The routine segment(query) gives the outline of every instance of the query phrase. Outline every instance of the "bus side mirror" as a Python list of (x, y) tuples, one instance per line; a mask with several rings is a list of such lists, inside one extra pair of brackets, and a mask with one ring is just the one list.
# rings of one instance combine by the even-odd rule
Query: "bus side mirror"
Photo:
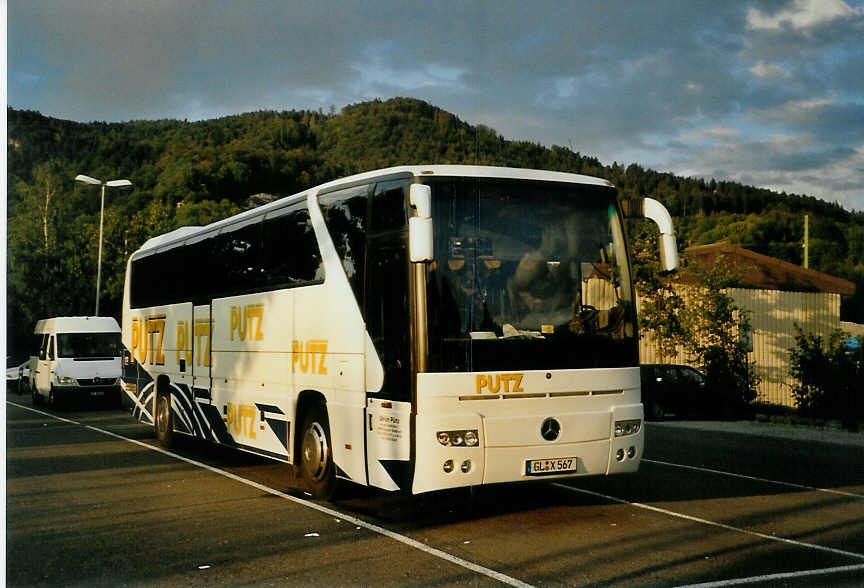
[(662, 271), (668, 273), (676, 271), (679, 265), (679, 261), (676, 238), (671, 216), (668, 211), (659, 201), (649, 198), (637, 198), (639, 199), (626, 200), (622, 202), (622, 207), (625, 217), (629, 218), (642, 217), (652, 220), (658, 227), (660, 235), (659, 253)]
[(410, 261), (415, 263), (431, 261), (433, 257), (433, 229), (431, 215), (431, 189), (428, 185), (412, 184), (410, 188), (410, 203), (416, 210), (416, 216), (412, 216), (409, 220), (409, 251)]

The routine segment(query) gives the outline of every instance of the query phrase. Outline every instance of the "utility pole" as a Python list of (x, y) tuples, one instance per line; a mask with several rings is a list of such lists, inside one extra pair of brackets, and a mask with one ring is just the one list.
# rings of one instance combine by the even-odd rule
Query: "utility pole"
[(804, 241), (803, 243), (804, 255), (803, 268), (809, 268), (809, 215), (805, 214), (804, 219)]

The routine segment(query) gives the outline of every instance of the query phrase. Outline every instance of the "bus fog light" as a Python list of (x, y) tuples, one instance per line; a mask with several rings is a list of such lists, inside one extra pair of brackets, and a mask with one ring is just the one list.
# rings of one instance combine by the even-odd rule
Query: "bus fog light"
[(461, 465), (461, 471), (466, 474), (470, 472), (472, 468), (472, 464), (470, 460), (465, 460)]
[(617, 461), (623, 461), (625, 453), (623, 448), (617, 450), (616, 457)]
[(452, 459), (445, 461), (443, 467), (444, 472), (449, 474), (449, 473), (453, 472), (454, 468), (454, 463)]
[(636, 447), (632, 446), (628, 448), (627, 454), (628, 458), (632, 458), (635, 457), (636, 453)]

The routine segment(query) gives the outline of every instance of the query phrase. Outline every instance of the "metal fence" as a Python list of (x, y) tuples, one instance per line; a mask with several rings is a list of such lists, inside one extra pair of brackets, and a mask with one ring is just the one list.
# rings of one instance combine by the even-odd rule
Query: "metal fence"
[[(792, 392), (793, 379), (790, 374), (790, 351), (795, 345), (795, 324), (799, 325), (805, 332), (822, 336), (826, 341), (833, 331), (841, 328), (840, 315), (840, 295), (832, 293), (811, 293), (731, 288), (726, 291), (738, 306), (749, 311), (752, 328), (752, 352), (749, 358), (756, 363), (757, 372), (761, 379), (758, 400), (794, 407)], [(643, 336), (640, 340), (640, 362), (645, 363), (677, 363), (692, 364), (691, 359), (679, 349), (675, 357), (660, 358), (653, 337)], [(852, 323), (844, 323), (843, 330), (850, 331)]]

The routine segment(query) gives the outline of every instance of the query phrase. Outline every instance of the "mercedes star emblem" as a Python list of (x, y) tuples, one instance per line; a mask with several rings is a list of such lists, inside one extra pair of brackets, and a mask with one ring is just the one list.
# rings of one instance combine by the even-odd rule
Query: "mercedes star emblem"
[(553, 418), (546, 418), (541, 426), (541, 434), (544, 439), (548, 441), (553, 441), (558, 438), (561, 428), (560, 422)]

